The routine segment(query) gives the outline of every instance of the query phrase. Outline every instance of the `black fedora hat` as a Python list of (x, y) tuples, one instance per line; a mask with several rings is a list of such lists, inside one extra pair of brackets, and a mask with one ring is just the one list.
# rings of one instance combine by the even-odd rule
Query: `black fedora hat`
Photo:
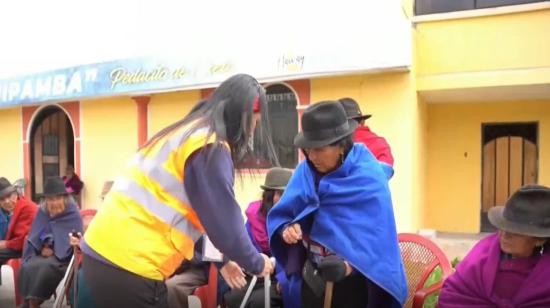
[(301, 148), (317, 148), (326, 146), (354, 133), (358, 125), (357, 121), (348, 118), (342, 105), (336, 101), (323, 101), (309, 106), (304, 112), (301, 119), (302, 127), (302, 131), (295, 136), (294, 141), (294, 146)]
[(357, 121), (360, 121), (368, 119), (373, 116), (369, 114), (363, 115), (359, 105), (354, 99), (350, 98), (343, 98), (339, 99), (339, 101), (342, 105), (349, 119), (353, 119)]
[(44, 187), (44, 193), (41, 195), (44, 197), (59, 195), (67, 195), (68, 193), (66, 189), (65, 185), (63, 181), (60, 177), (51, 177), (46, 180)]
[(261, 188), (265, 190), (284, 190), (290, 179), (292, 175), (292, 170), (284, 168), (276, 167), (270, 169), (267, 174), (264, 185), (261, 185)]
[(539, 185), (528, 185), (521, 188), (510, 197), (505, 206), (498, 206), (490, 209), (488, 216), (490, 222), (496, 227), (502, 230), (527, 236), (545, 238), (550, 237), (550, 188)]
[(1, 177), (0, 180), (0, 198), (2, 198), (6, 197), (12, 193), (16, 191), (16, 189), (9, 181), (9, 180), (4, 177)]

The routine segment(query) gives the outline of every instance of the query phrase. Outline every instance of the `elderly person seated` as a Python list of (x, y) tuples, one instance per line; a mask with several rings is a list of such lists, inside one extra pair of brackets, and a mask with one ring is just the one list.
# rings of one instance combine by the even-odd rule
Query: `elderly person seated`
[(64, 275), (73, 252), (68, 235), (71, 231), (82, 232), (82, 221), (77, 206), (66, 190), (62, 179), (57, 177), (48, 179), (45, 184), (43, 199), (39, 210), (33, 223), (23, 255), (23, 260), (19, 276), (19, 290), (25, 301), (25, 307), (39, 307), (42, 302), (50, 298)]
[(301, 290), (301, 307), (322, 307), (326, 282), (333, 284), (332, 307), (401, 307), (407, 295), (407, 286), (398, 244), (396, 228), (388, 180), (392, 173), (391, 166), (379, 163), (369, 150), (362, 144), (353, 144), (352, 136), (358, 124), (355, 120), (349, 120), (341, 104), (337, 102), (321, 102), (308, 107), (302, 117), (302, 132), (295, 137), (294, 145), (302, 149), (306, 159), (298, 165), (279, 202), (268, 214), (267, 221), (271, 250), (277, 261), (283, 265), (291, 283), (298, 283), (297, 278), (303, 278)]
[(13, 258), (17, 258), (21, 257), (25, 238), (28, 234), (37, 211), (37, 207), (32, 201), (28, 200), (19, 194), (15, 186), (10, 183), (11, 182), (2, 176), (0, 179), (0, 209), (4, 217), (4, 226), (6, 232), (4, 238), (0, 239), (0, 265)]
[(498, 233), (490, 236), (482, 240), (475, 246), (458, 266), (456, 273), (447, 279), (440, 294), (438, 307), (445, 308), (472, 307), (550, 307), (550, 284), (547, 279), (550, 275), (550, 257), (548, 239), (550, 235), (550, 188), (537, 185), (528, 185), (515, 192), (507, 202), (505, 207), (499, 206), (492, 208), (489, 212), (489, 219), (492, 224), (499, 229)]

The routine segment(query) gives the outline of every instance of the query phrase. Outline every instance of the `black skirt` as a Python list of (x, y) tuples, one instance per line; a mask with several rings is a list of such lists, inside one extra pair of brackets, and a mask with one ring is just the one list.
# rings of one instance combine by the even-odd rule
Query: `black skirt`
[(62, 279), (68, 266), (68, 262), (61, 262), (54, 256), (49, 257), (33, 256), (27, 262), (23, 263), (20, 269), (18, 286), (22, 297), (26, 300), (32, 299), (45, 300), (49, 299), (54, 293), (58, 285)]

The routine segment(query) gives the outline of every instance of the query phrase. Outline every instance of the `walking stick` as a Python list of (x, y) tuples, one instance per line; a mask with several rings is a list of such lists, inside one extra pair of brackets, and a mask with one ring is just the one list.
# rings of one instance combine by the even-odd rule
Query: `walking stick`
[(57, 296), (54, 303), (53, 308), (61, 308), (63, 303), (64, 296), (69, 286), (69, 282), (75, 262), (76, 262), (75, 257), (74, 255), (73, 255), (68, 266), (67, 270), (56, 291), (56, 294), (60, 294), (60, 296)]
[(270, 296), (271, 280), (270, 275), (267, 275), (264, 279), (264, 307), (266, 308), (270, 308), (270, 303), (271, 299)]
[(325, 293), (324, 304), (324, 308), (330, 308), (332, 305), (332, 299), (334, 284), (335, 283), (331, 281), (327, 281), (329, 282), (326, 282)]
[(77, 246), (73, 246), (73, 255), (75, 262), (74, 261), (73, 276), (73, 308), (77, 308), (77, 304), (78, 298), (77, 293), (78, 295), (78, 255), (77, 257), (78, 250)]
[[(264, 308), (270, 308), (270, 297), (271, 279), (270, 275), (268, 275), (264, 277)], [(241, 304), (239, 308), (244, 308), (254, 288), (258, 278), (257, 276), (253, 276), (253, 277)], [(272, 257), (271, 259), (270, 257), (271, 262), (275, 265), (276, 260)]]
[(253, 277), (245, 295), (242, 302), (240, 306), (240, 308), (244, 308), (251, 294), (254, 287), (257, 282), (257, 276), (253, 276)]

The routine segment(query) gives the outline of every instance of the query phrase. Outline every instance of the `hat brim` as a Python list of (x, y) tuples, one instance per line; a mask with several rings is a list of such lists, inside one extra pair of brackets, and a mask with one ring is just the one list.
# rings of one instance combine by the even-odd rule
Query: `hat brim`
[(358, 124), (356, 120), (349, 119), (348, 121), (349, 129), (344, 133), (338, 136), (335, 136), (331, 138), (323, 140), (309, 140), (305, 138), (303, 132), (299, 132), (294, 139), (294, 146), (304, 149), (305, 148), (318, 148), (322, 147), (327, 146), (337, 141), (354, 133), (358, 126)]
[(4, 198), (11, 194), (12, 193), (16, 191), (16, 188), (12, 185), (5, 188), (1, 191), (0, 192), (0, 198)]
[(64, 191), (66, 192), (58, 192), (44, 193), (40, 194), (40, 197), (48, 197), (55, 196), (68, 195), (71, 193)]
[(504, 216), (504, 206), (497, 206), (490, 209), (488, 213), (488, 218), (491, 224), (497, 228), (505, 231), (513, 233), (522, 235), (535, 237), (542, 238), (550, 237), (550, 228), (542, 228), (532, 225), (521, 224), (516, 222), (508, 221)]
[(286, 188), (286, 186), (272, 186), (260, 185), (261, 189), (266, 190), (285, 190)]
[(352, 117), (348, 118), (351, 119), (358, 121), (366, 120), (372, 117), (372, 115), (370, 114), (366, 114), (368, 115), (364, 115)]

